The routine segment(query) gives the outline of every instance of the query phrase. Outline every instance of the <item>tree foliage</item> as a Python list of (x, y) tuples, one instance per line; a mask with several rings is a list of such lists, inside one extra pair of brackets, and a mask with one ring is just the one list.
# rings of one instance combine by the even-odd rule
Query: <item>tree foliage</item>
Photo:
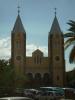
[(13, 78), (13, 67), (12, 67), (10, 62), (6, 60), (2, 59), (1, 61), (0, 59), (0, 87), (7, 88), (7, 87), (11, 87), (12, 86)]
[(71, 70), (73, 71), (66, 72), (67, 78), (67, 84), (70, 88), (71, 87), (75, 88), (75, 69)]

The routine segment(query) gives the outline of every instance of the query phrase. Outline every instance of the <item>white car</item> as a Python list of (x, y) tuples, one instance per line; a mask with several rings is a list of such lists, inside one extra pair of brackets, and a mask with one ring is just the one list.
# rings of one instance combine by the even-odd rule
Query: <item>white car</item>
[(40, 87), (40, 89), (42, 92), (42, 96), (50, 96), (52, 98), (60, 98), (64, 97), (64, 90), (62, 88), (58, 87)]
[(26, 97), (2, 97), (4, 98), (0, 98), (0, 100), (33, 100), (33, 99)]

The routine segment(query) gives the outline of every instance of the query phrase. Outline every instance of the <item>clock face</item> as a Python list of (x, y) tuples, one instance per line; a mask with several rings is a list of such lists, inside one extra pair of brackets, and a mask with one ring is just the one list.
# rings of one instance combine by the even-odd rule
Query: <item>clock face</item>
[(17, 56), (16, 58), (17, 60), (21, 60), (21, 56)]

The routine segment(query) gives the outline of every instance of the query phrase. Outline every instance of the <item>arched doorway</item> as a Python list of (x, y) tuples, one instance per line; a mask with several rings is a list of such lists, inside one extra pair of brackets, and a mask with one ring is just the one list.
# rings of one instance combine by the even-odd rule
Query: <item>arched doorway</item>
[(28, 88), (32, 88), (33, 86), (33, 74), (31, 73), (27, 73), (27, 84)]
[(50, 86), (50, 77), (49, 73), (44, 73), (43, 80), (43, 85), (46, 86)]
[(36, 87), (40, 87), (41, 85), (41, 74), (40, 73), (36, 73), (35, 75), (35, 79), (34, 77)]

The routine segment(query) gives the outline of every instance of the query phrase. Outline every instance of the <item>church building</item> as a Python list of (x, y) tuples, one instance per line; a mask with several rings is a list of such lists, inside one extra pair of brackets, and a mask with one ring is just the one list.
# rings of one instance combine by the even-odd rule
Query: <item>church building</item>
[(58, 20), (56, 14), (56, 12), (54, 18), (50, 31), (48, 35), (48, 57), (44, 57), (44, 55), (42, 51), (38, 49), (36, 49), (36, 50), (32, 52), (32, 56), (28, 57), (26, 55), (26, 31), (22, 23), (21, 18), (19, 12), (18, 15), (16, 19), (16, 21), (14, 25), (13, 29), (11, 33), (11, 58), (14, 69), (15, 74), (15, 78), (18, 80), (19, 77), (22, 76), (26, 76), (28, 78), (28, 82), (27, 85), (31, 87), (48, 86), (58, 86), (63, 87), (65, 84), (65, 68), (64, 51), (64, 37), (59, 25)]

